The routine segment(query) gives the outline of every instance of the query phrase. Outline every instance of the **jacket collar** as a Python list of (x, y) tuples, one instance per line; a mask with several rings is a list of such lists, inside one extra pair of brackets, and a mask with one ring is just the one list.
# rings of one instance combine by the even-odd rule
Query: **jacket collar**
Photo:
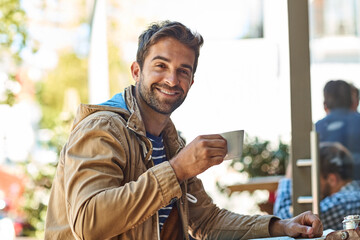
[(134, 85), (130, 85), (129, 87), (125, 88), (124, 93), (124, 97), (128, 110), (129, 108), (130, 116), (127, 121), (127, 127), (137, 133), (143, 136), (146, 136), (146, 130), (144, 125), (142, 119), (138, 105), (136, 101), (135, 94), (135, 90), (136, 90)]
[[(81, 104), (78, 109), (74, 121), (72, 128), (73, 129), (85, 118), (90, 115), (96, 112), (101, 111), (109, 111), (118, 113), (127, 123), (127, 128), (146, 139), (146, 131), (135, 96), (135, 85), (131, 85), (124, 89), (124, 98), (127, 108), (122, 108), (117, 105), (99, 105)], [(163, 131), (163, 136), (166, 150), (171, 158), (173, 156), (185, 145), (183, 141), (179, 139), (178, 134), (175, 127), (173, 123), (170, 119), (165, 127)], [(149, 140), (145, 142), (147, 150), (148, 149), (147, 153), (150, 153), (151, 145)], [(122, 98), (118, 98), (119, 101), (122, 101)]]

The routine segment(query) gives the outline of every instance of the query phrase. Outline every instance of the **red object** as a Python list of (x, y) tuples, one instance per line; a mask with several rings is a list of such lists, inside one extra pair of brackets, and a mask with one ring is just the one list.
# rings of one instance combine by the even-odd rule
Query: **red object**
[(275, 192), (271, 191), (269, 191), (269, 195), (268, 202), (274, 204), (275, 202), (276, 197), (275, 196)]
[(3, 194), (0, 195), (6, 203), (7, 204), (6, 209), (7, 212), (15, 213), (16, 215), (21, 212), (20, 211), (21, 207), (20, 206), (21, 200), (25, 189), (24, 178), (22, 178), (14, 173), (12, 173), (4, 168), (0, 166), (0, 190)]

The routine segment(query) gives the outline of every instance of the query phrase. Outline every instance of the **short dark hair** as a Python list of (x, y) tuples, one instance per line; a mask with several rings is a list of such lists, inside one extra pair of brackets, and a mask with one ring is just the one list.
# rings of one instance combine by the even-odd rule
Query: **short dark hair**
[(350, 85), (346, 82), (342, 80), (332, 80), (328, 82), (327, 82), (324, 88), (324, 103), (328, 109), (344, 108), (348, 109), (351, 108), (352, 103), (351, 94), (351, 89)]
[(326, 178), (330, 173), (338, 174), (344, 180), (353, 179), (353, 170), (354, 162), (350, 152), (341, 144), (337, 142), (321, 142), (320, 145), (319, 155), (320, 161), (320, 171), (322, 176)]
[(197, 33), (192, 31), (181, 23), (174, 21), (170, 21), (165, 21), (160, 22), (156, 23), (153, 23), (139, 36), (138, 41), (138, 47), (136, 60), (142, 70), (145, 59), (151, 46), (157, 43), (161, 38), (168, 37), (172, 37), (174, 38), (194, 51), (195, 55), (195, 60), (193, 68), (193, 73), (195, 73), (198, 63), (198, 59), (200, 52), (200, 48), (203, 44), (204, 41), (202, 36)]

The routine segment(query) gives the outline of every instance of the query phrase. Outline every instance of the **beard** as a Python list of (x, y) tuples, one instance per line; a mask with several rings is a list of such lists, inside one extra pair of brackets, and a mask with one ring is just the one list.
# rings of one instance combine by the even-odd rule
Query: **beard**
[[(155, 83), (150, 86), (150, 88), (147, 87), (144, 82), (144, 76), (140, 73), (140, 78), (137, 89), (139, 95), (144, 102), (151, 108), (155, 111), (159, 113), (169, 115), (183, 103), (186, 97), (186, 95), (183, 90), (183, 89), (177, 86), (173, 87), (171, 87), (165, 84)], [(171, 91), (175, 91), (180, 92), (175, 100), (161, 100), (159, 96), (157, 96), (157, 88), (163, 89)]]
[(322, 199), (323, 199), (331, 195), (331, 188), (329, 184), (327, 183), (326, 182), (324, 186), (321, 190)]

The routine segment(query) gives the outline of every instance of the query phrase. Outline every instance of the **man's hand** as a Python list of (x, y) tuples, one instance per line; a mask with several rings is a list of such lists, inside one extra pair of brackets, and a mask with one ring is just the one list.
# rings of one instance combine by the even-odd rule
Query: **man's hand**
[(221, 163), (227, 153), (227, 142), (222, 136), (218, 134), (212, 135), (203, 135), (196, 138), (183, 149), (173, 158), (169, 161), (174, 170), (177, 177), (179, 181), (184, 181), (182, 180), (188, 179), (201, 173), (208, 169), (210, 167)]
[(323, 227), (321, 222), (318, 216), (314, 214), (310, 211), (308, 211), (290, 219), (280, 220), (271, 220), (269, 227), (269, 231), (271, 236), (283, 236), (285, 235), (293, 237), (300, 237), (311, 238), (318, 237), (322, 236), (323, 232)]

